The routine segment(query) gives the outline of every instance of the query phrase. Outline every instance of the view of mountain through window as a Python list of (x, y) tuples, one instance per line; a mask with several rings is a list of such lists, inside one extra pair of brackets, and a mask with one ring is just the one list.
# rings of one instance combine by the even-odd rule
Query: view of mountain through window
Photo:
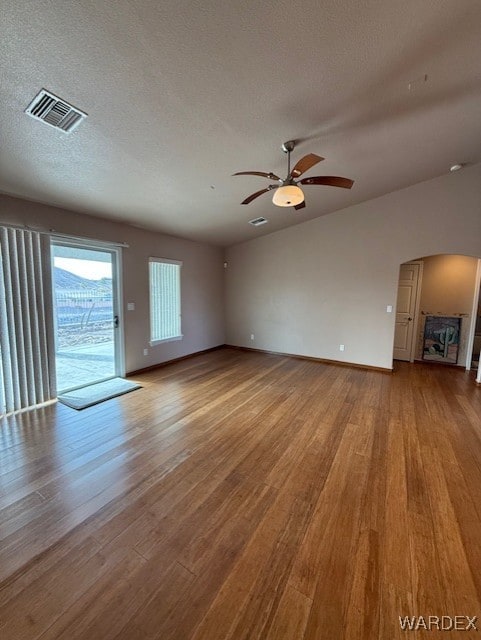
[(73, 274), (88, 280), (98, 280), (104, 278), (112, 278), (112, 267), (111, 263), (102, 262), (93, 260), (88, 261), (76, 258), (69, 258), (57, 256), (54, 256), (54, 266), (60, 269), (68, 271)]

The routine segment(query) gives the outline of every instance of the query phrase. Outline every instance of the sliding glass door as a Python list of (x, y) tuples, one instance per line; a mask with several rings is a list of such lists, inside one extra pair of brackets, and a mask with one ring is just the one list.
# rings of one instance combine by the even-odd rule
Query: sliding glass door
[(121, 375), (118, 299), (118, 250), (101, 247), (74, 244), (54, 240), (51, 247), (55, 337), (55, 356), (58, 393), (88, 385)]

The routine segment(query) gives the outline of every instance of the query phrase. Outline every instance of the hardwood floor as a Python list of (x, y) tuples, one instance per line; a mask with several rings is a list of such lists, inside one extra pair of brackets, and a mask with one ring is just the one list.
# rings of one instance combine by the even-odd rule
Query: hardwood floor
[(5, 640), (61, 639), (76, 640), (140, 639), (209, 640), (391, 639), (425, 637), (426, 631), (402, 631), (398, 616), (478, 616), (478, 631), (430, 632), (428, 637), (479, 637), (481, 629), (481, 390), (467, 373), (450, 368), (398, 363), (394, 375), (267, 355), (223, 349), (137, 376), (143, 389), (80, 412), (55, 404), (0, 420), (0, 639)]

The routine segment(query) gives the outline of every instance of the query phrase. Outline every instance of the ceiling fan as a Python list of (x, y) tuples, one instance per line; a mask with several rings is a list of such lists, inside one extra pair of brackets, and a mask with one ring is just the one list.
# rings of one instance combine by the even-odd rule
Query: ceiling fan
[(298, 180), (298, 178), (315, 165), (325, 159), (315, 154), (307, 154), (297, 162), (292, 171), (290, 168), (290, 154), (295, 147), (296, 142), (292, 140), (283, 143), (281, 147), (282, 151), (288, 155), (288, 162), (287, 177), (283, 180), (271, 172), (248, 171), (238, 172), (232, 175), (254, 175), (264, 177), (270, 180), (275, 180), (280, 184), (271, 184), (266, 188), (256, 192), (247, 197), (241, 204), (248, 204), (261, 195), (269, 191), (274, 190), (273, 199), (273, 203), (278, 206), (285, 207), (293, 207), (297, 210), (301, 209), (305, 207), (305, 202), (304, 193), (298, 185), (322, 185), (333, 186), (350, 189), (355, 181), (346, 178), (335, 176), (316, 176), (305, 178)]

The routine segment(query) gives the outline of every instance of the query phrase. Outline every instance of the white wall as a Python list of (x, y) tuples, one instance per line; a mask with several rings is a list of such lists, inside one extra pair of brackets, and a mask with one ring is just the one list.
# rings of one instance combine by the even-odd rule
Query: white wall
[[(223, 249), (157, 233), (141, 230), (133, 227), (0, 194), (0, 224), (5, 223), (25, 225), (38, 229), (53, 229), (57, 232), (107, 241), (128, 243), (129, 247), (122, 250), (126, 371), (129, 372), (219, 345), (224, 343), (224, 309), (223, 290), (224, 284)], [(169, 342), (149, 347), (149, 305), (148, 260), (149, 256), (169, 258), (183, 261), (181, 288), (182, 302), (182, 328), (184, 336), (182, 341)], [(126, 302), (135, 302), (136, 308), (132, 313), (126, 310)], [(143, 356), (143, 348), (149, 348), (149, 356)]]
[[(231, 247), (225, 252), (228, 263), (226, 286), (226, 342), (231, 344), (387, 368), (392, 368), (394, 313), (386, 314), (386, 305), (395, 303), (400, 264), (420, 256), (448, 253), (481, 257), (481, 164), (456, 173), (443, 176), (254, 240)], [(345, 352), (339, 352), (339, 344), (345, 344)]]

